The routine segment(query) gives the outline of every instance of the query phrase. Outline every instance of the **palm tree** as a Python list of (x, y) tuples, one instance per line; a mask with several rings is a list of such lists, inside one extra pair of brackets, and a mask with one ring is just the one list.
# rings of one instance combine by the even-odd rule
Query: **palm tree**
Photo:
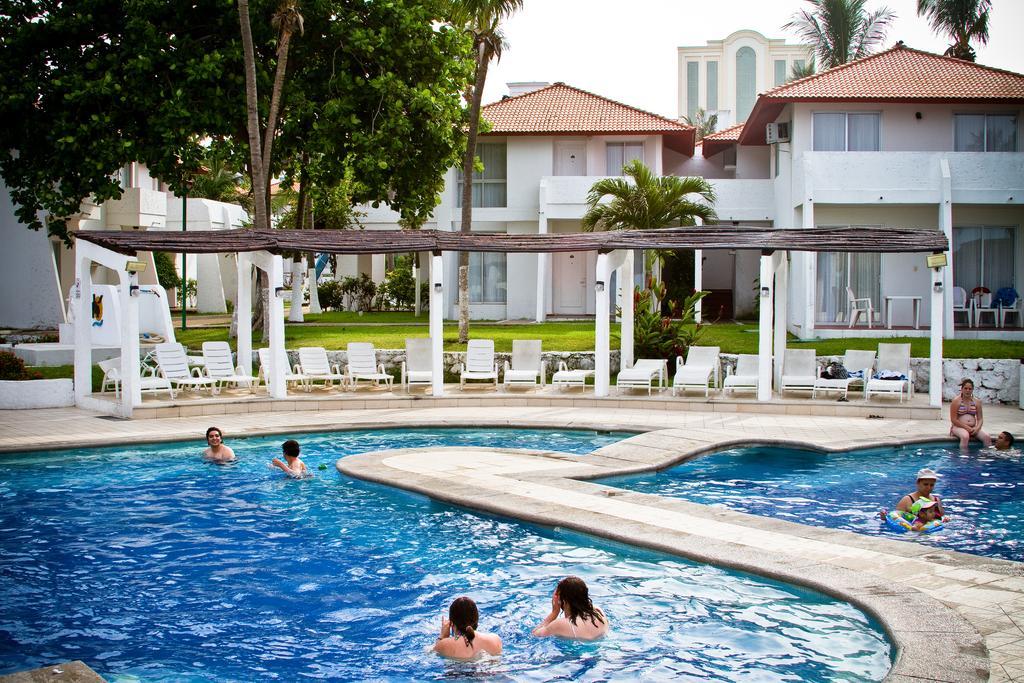
[(794, 30), (801, 39), (813, 45), (822, 68), (829, 69), (869, 55), (883, 42), (886, 33), (896, 16), (889, 8), (883, 7), (870, 13), (865, 10), (866, 0), (807, 0), (812, 8), (798, 11), (782, 29)]
[(805, 63), (801, 64), (794, 61), (787, 83), (814, 75), (816, 72), (816, 62), (814, 57), (813, 57)]
[(970, 43), (975, 39), (982, 44), (987, 44), (989, 35), (989, 15), (991, 7), (991, 0), (918, 0), (917, 16), (926, 16), (934, 32), (950, 36), (954, 41), (945, 52), (945, 55), (973, 62), (977, 57)]
[[(470, 232), (472, 223), (472, 179), (476, 156), (476, 147), (483, 93), (489, 64), (493, 58), (499, 60), (506, 45), (501, 29), (501, 22), (523, 6), (523, 0), (453, 0), (453, 21), (463, 26), (472, 37), (475, 69), (473, 85), (468, 86), (464, 96), (469, 109), (468, 138), (462, 166), (463, 175), (461, 232)], [(469, 256), (468, 252), (459, 252), (459, 343), (468, 342), (468, 321), (469, 311), (468, 276), (464, 276), (462, 272), (468, 272)]]
[(709, 114), (702, 108), (698, 108), (695, 113), (693, 118), (684, 116), (683, 121), (687, 124), (695, 127), (696, 141), (700, 141), (707, 135), (714, 133), (717, 128), (718, 118), (717, 114)]
[[(582, 219), (582, 229), (588, 232), (596, 230), (645, 230), (696, 225), (697, 217), (705, 223), (718, 219), (713, 207), (716, 195), (710, 184), (703, 177), (657, 176), (641, 160), (633, 160), (622, 169), (623, 177), (601, 179), (593, 184), (587, 198), (589, 209)], [(687, 199), (691, 195), (698, 195), (704, 202)]]

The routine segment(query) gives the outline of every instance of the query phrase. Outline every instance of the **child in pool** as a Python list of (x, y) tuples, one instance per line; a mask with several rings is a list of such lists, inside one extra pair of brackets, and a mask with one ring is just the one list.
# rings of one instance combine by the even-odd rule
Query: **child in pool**
[(273, 459), (270, 467), (277, 467), (286, 473), (289, 477), (298, 478), (302, 478), (312, 476), (305, 464), (300, 460), (300, 446), (296, 440), (287, 440), (282, 445), (282, 450), (285, 461), (277, 458)]
[(917, 513), (911, 528), (915, 531), (922, 531), (928, 523), (940, 519), (938, 512), (936, 500), (922, 499), (914, 505), (917, 509)]

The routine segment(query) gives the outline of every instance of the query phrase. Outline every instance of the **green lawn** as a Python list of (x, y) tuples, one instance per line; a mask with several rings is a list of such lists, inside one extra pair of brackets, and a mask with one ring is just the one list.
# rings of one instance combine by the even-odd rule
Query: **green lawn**
[[(73, 379), (74, 373), (74, 365), (64, 365), (62, 366), (28, 366), (28, 370), (37, 372), (41, 374), (43, 379), (53, 379), (68, 378)], [(92, 367), (92, 391), (99, 392), (102, 384), (103, 372), (97, 364)]]
[(315, 314), (304, 314), (304, 322), (309, 323), (387, 323), (391, 324), (414, 323), (427, 324), (429, 319), (426, 310), (419, 316), (407, 311), (381, 312), (365, 312), (360, 315), (358, 312), (346, 311), (330, 311), (325, 313)]
[[(496, 351), (510, 351), (513, 339), (542, 339), (544, 349), (566, 351), (589, 351), (594, 349), (594, 326), (592, 322), (559, 322), (538, 324), (471, 324), (471, 337), (494, 339)], [(321, 346), (328, 349), (344, 349), (349, 341), (371, 341), (379, 348), (403, 348), (406, 337), (428, 336), (426, 327), (409, 325), (363, 326), (348, 326), (286, 325), (286, 343), (289, 348), (301, 346)], [(705, 326), (700, 345), (719, 345), (724, 353), (758, 353), (757, 324), (719, 323)], [(946, 340), (943, 351), (945, 358), (1024, 358), (1024, 342), (989, 340)], [(879, 342), (911, 343), (913, 357), (928, 357), (929, 352), (929, 338), (899, 338), (883, 340), (864, 338), (825, 340), (802, 343), (791, 337), (790, 344), (796, 348), (814, 348), (819, 355), (840, 355), (847, 349), (876, 349)], [(196, 350), (204, 341), (228, 340), (227, 327), (209, 327), (176, 332), (177, 340)], [(444, 328), (445, 349), (449, 351), (465, 350), (457, 341), (457, 324), (446, 324)], [(617, 326), (613, 326), (612, 347), (618, 347)], [(254, 337), (254, 345), (260, 345), (258, 332)]]

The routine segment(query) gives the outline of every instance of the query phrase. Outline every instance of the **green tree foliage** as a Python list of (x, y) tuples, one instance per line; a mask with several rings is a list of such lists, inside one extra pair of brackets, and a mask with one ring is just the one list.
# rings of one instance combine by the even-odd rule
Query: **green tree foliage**
[(917, 15), (927, 17), (933, 31), (938, 34), (944, 34), (952, 38), (953, 42), (945, 51), (945, 55), (974, 62), (977, 54), (970, 43), (975, 40), (982, 44), (987, 44), (989, 36), (989, 16), (991, 8), (991, 0), (917, 0)]
[(813, 56), (811, 59), (802, 64), (794, 63), (792, 67), (788, 78), (787, 83), (814, 75), (817, 71), (816, 66), (816, 61)]
[(702, 140), (705, 136), (716, 132), (718, 123), (718, 114), (708, 114), (706, 110), (702, 108), (698, 108), (692, 120), (686, 116), (682, 117), (685, 123), (694, 127), (697, 141)]
[[(634, 352), (636, 357), (645, 358), (671, 359), (680, 356), (684, 357), (690, 346), (696, 344), (703, 332), (703, 325), (695, 321), (696, 304), (709, 292), (694, 292), (680, 303), (666, 300), (667, 291), (664, 283), (657, 283), (648, 279), (646, 289), (636, 288), (634, 294)], [(662, 313), (664, 306), (671, 312), (667, 316)]]
[(325, 310), (343, 310), (344, 306), (344, 295), (341, 282), (334, 280), (326, 280), (318, 286), (318, 297), (321, 307)]
[(176, 270), (174, 256), (165, 252), (153, 252), (158, 283), (166, 289), (173, 289), (180, 286), (181, 280)]
[(416, 284), (413, 274), (413, 255), (403, 255), (396, 258), (394, 268), (387, 273), (384, 280), (378, 289), (378, 308), (385, 309), (412, 310), (415, 303)]
[(799, 37), (813, 46), (819, 62), (823, 69), (830, 69), (853, 60), (868, 56), (883, 42), (888, 29), (897, 16), (891, 10), (883, 6), (872, 12), (866, 11), (866, 0), (807, 0), (811, 7), (797, 11), (788, 23), (783, 26), (783, 30), (794, 30)]

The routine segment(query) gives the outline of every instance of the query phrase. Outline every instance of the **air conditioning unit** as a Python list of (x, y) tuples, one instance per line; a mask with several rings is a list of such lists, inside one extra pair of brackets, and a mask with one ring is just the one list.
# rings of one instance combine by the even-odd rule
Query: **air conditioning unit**
[(768, 144), (773, 144), (783, 142), (788, 142), (790, 139), (790, 122), (777, 122), (766, 124), (766, 140)]

